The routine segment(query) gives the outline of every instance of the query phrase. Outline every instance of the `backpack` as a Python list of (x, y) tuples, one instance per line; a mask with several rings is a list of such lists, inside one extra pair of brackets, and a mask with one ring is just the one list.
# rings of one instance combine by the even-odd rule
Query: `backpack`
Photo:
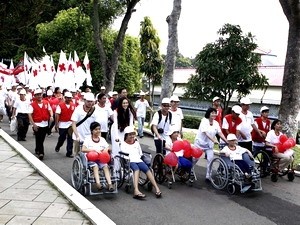
[[(168, 119), (169, 117), (169, 123), (171, 124), (172, 117), (172, 113), (169, 111), (168, 110), (168, 115), (166, 116), (165, 123), (166, 123)], [(161, 122), (162, 118), (162, 114), (161, 110), (159, 110), (157, 111), (159, 116), (158, 123), (156, 124), (159, 124)], [(151, 127), (151, 131), (153, 135), (154, 133), (153, 128), (153, 124)]]

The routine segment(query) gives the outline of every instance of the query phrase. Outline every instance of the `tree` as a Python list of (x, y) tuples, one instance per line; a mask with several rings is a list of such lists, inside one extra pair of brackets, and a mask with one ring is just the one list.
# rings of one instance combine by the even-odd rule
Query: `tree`
[(154, 28), (149, 17), (145, 17), (143, 22), (141, 22), (140, 37), (141, 58), (141, 62), (140, 69), (145, 75), (148, 79), (149, 86), (150, 100), (151, 107), (153, 107), (154, 92), (154, 88), (155, 84), (160, 84), (162, 76), (163, 60), (160, 54), (159, 47), (160, 40), (155, 29)]
[[(106, 87), (106, 92), (110, 91), (114, 89), (114, 85), (116, 73), (118, 69), (118, 62), (122, 49), (126, 31), (128, 26), (129, 21), (133, 12), (135, 12), (134, 6), (141, 0), (123, 0), (117, 1), (109, 0), (105, 1), (93, 0), (93, 12), (92, 21), (94, 32), (94, 38), (96, 45), (96, 49), (98, 50), (99, 58), (99, 63), (100, 63), (103, 76), (103, 83)], [(99, 7), (110, 7), (110, 3), (114, 3), (119, 7), (118, 3), (126, 7), (125, 14), (123, 19), (117, 36), (114, 43), (114, 47), (112, 53), (110, 57), (108, 57), (104, 47), (103, 41), (103, 37), (102, 37), (104, 29), (99, 25), (101, 25), (99, 17), (99, 13), (103, 11), (99, 11)]]
[(181, 12), (181, 0), (174, 0), (173, 3), (173, 9), (171, 15), (168, 16), (166, 20), (168, 24), (168, 31), (169, 39), (167, 49), (167, 54), (165, 64), (165, 68), (163, 77), (162, 86), (161, 98), (168, 97), (172, 94), (173, 86), (173, 75), (175, 67), (176, 53), (177, 55), (178, 49), (178, 34), (177, 30), (178, 22)]
[(300, 81), (299, 77), (300, 71), (300, 35), (299, 37), (300, 29), (300, 5), (299, 1), (295, 0), (279, 0), (282, 7), (284, 13), (288, 21), (289, 25), (288, 40), (286, 58), (285, 63), (283, 80), (282, 89), (282, 95), (281, 102), (279, 110), (279, 117), (283, 123), (283, 131), (287, 133), (288, 136), (296, 137), (296, 134), (298, 129), (297, 125), (296, 118), (299, 112), (300, 106), (299, 102), (300, 100)]
[(191, 76), (188, 82), (186, 96), (195, 97), (204, 100), (211, 101), (213, 96), (222, 96), (224, 107), (227, 108), (230, 100), (235, 90), (240, 96), (248, 95), (252, 89), (263, 89), (265, 85), (268, 85), (267, 78), (258, 72), (258, 66), (261, 60), (259, 55), (253, 52), (257, 46), (254, 42), (252, 34), (250, 33), (243, 35), (240, 26), (236, 25), (225, 24), (218, 32), (221, 37), (213, 43), (208, 43), (196, 57), (195, 63), (196, 65), (196, 74)]

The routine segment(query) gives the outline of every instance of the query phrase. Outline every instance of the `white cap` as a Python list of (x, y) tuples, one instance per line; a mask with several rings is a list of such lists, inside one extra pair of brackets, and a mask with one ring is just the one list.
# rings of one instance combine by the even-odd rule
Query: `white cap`
[(135, 130), (133, 126), (127, 126), (124, 130), (124, 134), (133, 133), (135, 133)]
[(214, 97), (212, 101), (215, 102), (216, 100), (220, 100), (220, 97), (216, 97), (218, 96)]
[(26, 90), (25, 89), (21, 89), (19, 93), (20, 94), (25, 95), (26, 94)]
[(227, 135), (227, 140), (229, 141), (233, 140), (237, 140), (237, 138), (235, 134), (230, 133), (230, 134)]
[(141, 97), (141, 95), (144, 96), (145, 94), (146, 93), (141, 90), (139, 94)]
[(22, 89), (22, 87), (21, 86), (17, 86), (16, 89)]
[(30, 86), (29, 85), (25, 85), (25, 88), (29, 88)]
[(47, 94), (46, 92), (47, 96), (52, 96), (53, 95), (53, 91), (51, 90), (47, 90)]
[(104, 90), (106, 89), (105, 86), (100, 86), (102, 87), (99, 89)]
[(170, 104), (170, 99), (168, 98), (163, 98), (161, 103), (164, 104)]
[(113, 95), (118, 95), (118, 92), (117, 91), (113, 91), (112, 94)]
[(264, 110), (265, 111), (270, 109), (266, 106), (262, 106), (264, 107), (261, 107), (260, 112), (261, 114)]
[(178, 97), (179, 96), (174, 95), (170, 97), (170, 101), (180, 102), (178, 101), (180, 101)]
[(18, 84), (16, 83), (12, 83), (11, 87), (12, 86), (18, 86)]
[(243, 104), (247, 105), (252, 104), (252, 103), (248, 97), (243, 97), (242, 99), (241, 97), (240, 103)]
[(43, 93), (42, 92), (42, 90), (41, 89), (37, 89), (34, 91), (34, 95), (39, 94)]
[(114, 92), (110, 91), (108, 93), (109, 98), (110, 97), (112, 97), (112, 93)]
[(240, 106), (236, 105), (235, 104), (232, 108), (232, 111), (236, 113), (237, 114), (241, 114), (242, 110), (242, 108)]
[(65, 92), (64, 97), (67, 97), (72, 98), (73, 97), (71, 93), (72, 92)]
[(93, 93), (89, 92), (84, 94), (84, 99), (88, 101), (95, 101), (95, 97), (94, 97)]

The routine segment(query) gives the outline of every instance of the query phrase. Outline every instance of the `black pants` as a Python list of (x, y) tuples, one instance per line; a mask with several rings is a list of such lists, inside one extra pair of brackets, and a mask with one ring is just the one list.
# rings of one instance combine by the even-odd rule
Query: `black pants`
[(68, 134), (68, 128), (59, 128), (59, 135), (57, 144), (55, 148), (57, 150), (59, 150), (61, 148), (67, 138), (67, 144), (66, 148), (67, 152), (66, 154), (67, 156), (71, 156), (72, 155), (73, 147), (73, 141), (72, 136)]
[(51, 135), (53, 127), (55, 126), (55, 118), (53, 115), (53, 120), (51, 124), (49, 119), (48, 123), (49, 125), (47, 132), (47, 135)]
[(17, 135), (18, 139), (25, 139), (26, 137), (27, 131), (28, 133), (29, 121), (28, 114), (26, 113), (18, 113), (16, 117), (17, 119), (17, 129), (18, 127)]
[(161, 140), (157, 139), (157, 140), (155, 139), (154, 141), (156, 149), (156, 153), (162, 153), (164, 156), (166, 153), (166, 152), (164, 148), (165, 146), (165, 142), (166, 144), (165, 140)]
[(36, 143), (35, 152), (37, 154), (43, 154), (44, 156), (44, 142), (48, 128), (48, 126), (46, 127), (38, 127), (38, 130), (36, 131), (34, 131), (35, 137), (35, 145)]
[(12, 113), (12, 107), (6, 104), (5, 103), (6, 112), (9, 119), (9, 123), (11, 121)]

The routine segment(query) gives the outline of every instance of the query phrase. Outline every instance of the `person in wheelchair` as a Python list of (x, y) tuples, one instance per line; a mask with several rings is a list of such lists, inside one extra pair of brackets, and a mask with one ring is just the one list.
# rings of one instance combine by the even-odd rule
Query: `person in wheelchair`
[(250, 178), (253, 169), (255, 164), (252, 153), (247, 149), (237, 145), (237, 139), (236, 135), (231, 133), (227, 135), (227, 137), (228, 145), (223, 148), (220, 152), (225, 154), (225, 157), (221, 155), (222, 159), (225, 161), (228, 166), (232, 166), (233, 164), (231, 160), (234, 160), (235, 164), (239, 166), (240, 170), (241, 169), (245, 176), (245, 178)]
[[(193, 164), (192, 161), (192, 157), (188, 158), (184, 157), (184, 150), (179, 150), (181, 151), (175, 152), (175, 153), (178, 158), (178, 162), (174, 169), (174, 174), (177, 170), (178, 169), (182, 169), (188, 172), (190, 172), (192, 168)], [(180, 131), (174, 126), (172, 126), (168, 132), (168, 136), (166, 138), (166, 142), (165, 147), (166, 151), (166, 155), (171, 152), (172, 146), (173, 148), (173, 143), (177, 140), (181, 140), (180, 135)]]
[(136, 137), (136, 133), (133, 126), (127, 126), (124, 130), (124, 142), (122, 142), (121, 147), (121, 151), (129, 154), (130, 166), (130, 167), (133, 171), (133, 178), (134, 194), (133, 198), (138, 199), (142, 199), (146, 197), (146, 195), (139, 191), (139, 175), (140, 171), (144, 172), (154, 187), (156, 192), (155, 191), (155, 195), (158, 199), (159, 198), (163, 195), (162, 194), (159, 188), (149, 167), (141, 158), (143, 154), (141, 148), (140, 144), (137, 140)]
[[(97, 122), (92, 122), (90, 126), (91, 134), (91, 136), (87, 137), (86, 138), (83, 143), (82, 150), (82, 152), (87, 153), (91, 151), (95, 151), (99, 153), (105, 151), (110, 152), (109, 146), (105, 139), (101, 136), (101, 127), (99, 123)], [(103, 191), (103, 187), (100, 182), (99, 171), (99, 169), (102, 169), (104, 173), (106, 180), (108, 184), (108, 188), (107, 186), (108, 191), (113, 192), (114, 188), (112, 184), (110, 170), (109, 172), (109, 167), (107, 163), (101, 163), (98, 161), (88, 161), (88, 165), (93, 171), (94, 177), (96, 182), (96, 186), (99, 191)]]
[(277, 119), (272, 122), (271, 126), (271, 130), (267, 133), (266, 139), (266, 150), (273, 151), (273, 156), (274, 156), (280, 159), (279, 164), (279, 171), (281, 172), (286, 168), (292, 163), (294, 158), (293, 157), (294, 152), (292, 149), (288, 149), (283, 152), (279, 150), (277, 146), (280, 142), (280, 136), (284, 134), (281, 132), (282, 128), (282, 122)]

